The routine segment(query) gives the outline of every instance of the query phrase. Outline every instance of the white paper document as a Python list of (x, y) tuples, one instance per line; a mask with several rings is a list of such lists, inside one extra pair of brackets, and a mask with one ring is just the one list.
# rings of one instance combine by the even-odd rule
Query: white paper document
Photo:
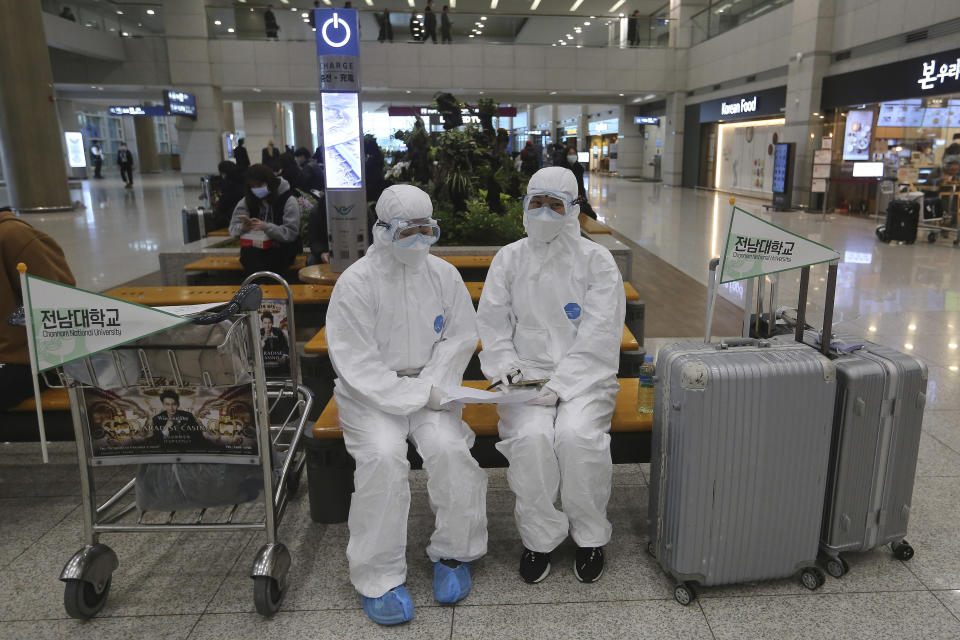
[(540, 391), (535, 388), (512, 389), (504, 391), (488, 391), (467, 387), (458, 386), (444, 388), (445, 402), (457, 402), (467, 404), (518, 404), (527, 402), (538, 396)]

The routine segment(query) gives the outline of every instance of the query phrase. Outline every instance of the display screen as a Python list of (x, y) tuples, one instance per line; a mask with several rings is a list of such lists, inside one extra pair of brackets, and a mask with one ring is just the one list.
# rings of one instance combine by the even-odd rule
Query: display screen
[(784, 143), (779, 143), (774, 146), (774, 160), (772, 189), (774, 193), (785, 193), (786, 189), (789, 155), (789, 145)]
[(922, 126), (925, 127), (938, 128), (948, 126), (948, 108), (944, 107), (938, 108), (926, 108), (923, 117)]
[(922, 126), (925, 109), (922, 105), (922, 99), (918, 98), (885, 103), (881, 103), (877, 126), (882, 127), (918, 127)]
[(360, 118), (358, 93), (321, 93), (321, 100), (326, 187), (333, 189), (362, 189), (362, 162)]
[(166, 90), (164, 93), (164, 101), (167, 112), (171, 115), (180, 115), (196, 119), (197, 113), (196, 98), (194, 94), (184, 92), (176, 90)]
[(870, 110), (850, 110), (847, 117), (843, 151), (843, 160), (869, 160), (869, 151), (872, 135), (872, 127), (874, 112)]
[(80, 132), (65, 132), (64, 135), (68, 158), (70, 168), (82, 168), (87, 166), (86, 163), (85, 153), (82, 135)]
[(947, 126), (952, 127), (960, 127), (960, 100), (948, 100), (948, 107)]
[(882, 162), (855, 162), (853, 165), (853, 177), (882, 177), (884, 172), (884, 166)]

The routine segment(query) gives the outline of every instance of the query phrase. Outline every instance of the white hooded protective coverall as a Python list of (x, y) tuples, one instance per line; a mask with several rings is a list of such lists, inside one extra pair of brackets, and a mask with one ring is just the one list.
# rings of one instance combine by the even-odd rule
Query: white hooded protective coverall
[[(427, 552), (433, 563), (445, 558), (468, 562), (485, 555), (487, 542), (485, 501), (487, 478), (469, 452), (474, 434), (461, 420), (461, 408), (437, 411), (426, 408), (432, 386), (458, 386), (478, 340), (475, 312), (468, 292), (455, 266), (427, 253), (421, 263), (410, 266), (396, 259), (389, 230), (374, 226), (374, 243), (366, 255), (348, 268), (337, 281), (325, 319), (330, 358), (337, 375), (334, 394), (347, 450), (356, 460), (355, 486), (348, 520), (350, 535), (347, 551), (351, 581), (362, 595), (375, 598), (406, 581), (405, 549), (410, 495), (408, 480), (407, 439), (413, 440), (428, 473), (427, 490), (436, 521)], [(433, 209), (428, 195), (409, 185), (396, 185), (385, 190), (376, 206), (379, 220), (429, 218)]]
[[(500, 442), (497, 447), (509, 461), (508, 481), (517, 498), (515, 514), (523, 545), (534, 552), (550, 552), (570, 534), (580, 547), (603, 547), (609, 540), (613, 529), (605, 514), (612, 481), (609, 429), (618, 391), (617, 373), (625, 310), (624, 284), (610, 251), (580, 236), (577, 204), (569, 206), (559, 234), (549, 243), (527, 237), (502, 248), (492, 261), (479, 304), (478, 323), (483, 349), (479, 357), (485, 375), (493, 380), (516, 366), (527, 379), (550, 378), (548, 386), (561, 398), (557, 406), (498, 405)], [(563, 193), (568, 204), (578, 196), (575, 176), (566, 168), (552, 167), (539, 170), (529, 181), (528, 194), (543, 192)], [(553, 507), (559, 491), (563, 512)], [(530, 234), (528, 215), (525, 211), (524, 224)]]

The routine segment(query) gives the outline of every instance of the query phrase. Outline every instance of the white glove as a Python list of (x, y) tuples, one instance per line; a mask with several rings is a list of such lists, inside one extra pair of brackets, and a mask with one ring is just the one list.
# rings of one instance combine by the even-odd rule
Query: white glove
[(532, 405), (545, 406), (556, 406), (559, 400), (558, 395), (548, 387), (545, 387), (541, 390), (539, 395), (528, 403)]
[(435, 387), (430, 387), (430, 398), (427, 402), (427, 408), (436, 411), (442, 411), (445, 405), (451, 404), (446, 402), (447, 396), (439, 387), (433, 386)]
[(519, 368), (512, 365), (510, 369), (492, 381), (496, 385), (502, 387), (508, 386), (523, 379), (523, 375)]

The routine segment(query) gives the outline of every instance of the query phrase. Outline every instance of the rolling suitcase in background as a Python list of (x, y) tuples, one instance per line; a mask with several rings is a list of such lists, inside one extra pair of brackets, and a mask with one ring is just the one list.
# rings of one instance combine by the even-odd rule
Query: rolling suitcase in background
[[(867, 551), (889, 543), (897, 559), (909, 560), (915, 552), (904, 538), (907, 531), (918, 453), (928, 374), (926, 365), (914, 357), (874, 343), (847, 337), (835, 338), (825, 351), (818, 333), (798, 331), (793, 339), (827, 352), (837, 368), (838, 388), (821, 541), (827, 572), (839, 579), (849, 568), (840, 552)], [(805, 316), (806, 285), (802, 274), (798, 318)], [(781, 336), (773, 339), (781, 343), (791, 339)]]
[[(657, 357), (649, 507), (651, 537), (648, 550), (677, 582), (673, 595), (684, 606), (696, 599), (696, 587), (783, 578), (800, 572), (802, 584), (813, 591), (825, 582), (817, 565), (836, 390), (836, 370), (826, 356), (800, 344), (778, 344), (758, 339), (736, 339), (718, 344), (686, 343), (662, 348)], [(835, 287), (837, 267), (833, 266), (830, 283)]]
[(916, 241), (920, 216), (921, 202), (915, 199), (911, 200), (897, 199), (890, 202), (887, 209), (886, 224), (878, 226), (876, 230), (877, 237), (883, 242), (897, 241), (912, 244)]

